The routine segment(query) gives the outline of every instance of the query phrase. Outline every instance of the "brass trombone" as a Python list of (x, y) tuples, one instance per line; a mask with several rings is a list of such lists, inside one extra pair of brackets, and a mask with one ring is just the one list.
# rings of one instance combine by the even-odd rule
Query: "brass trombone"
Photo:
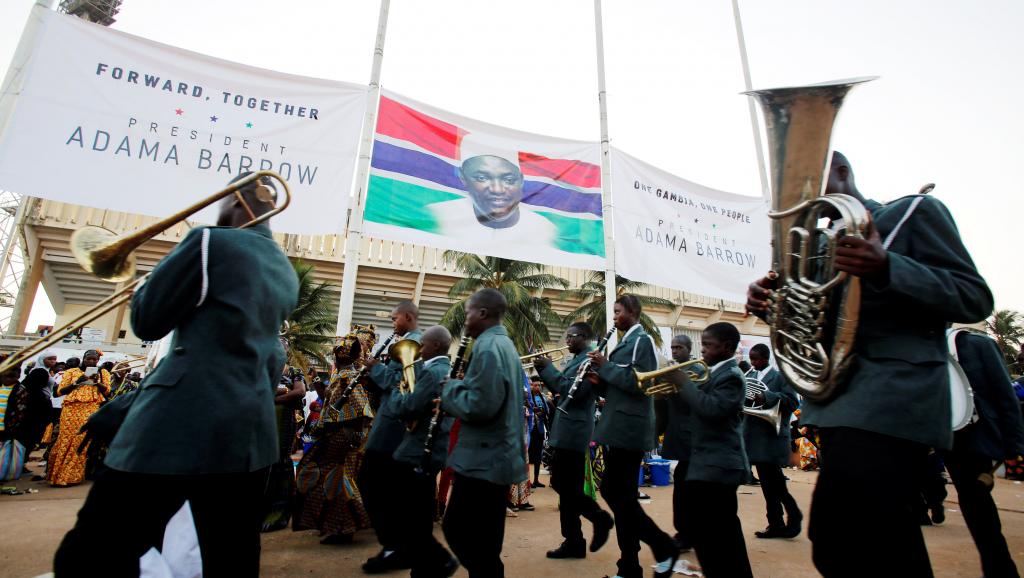
[[(637, 385), (644, 394), (650, 397), (676, 394), (679, 389), (679, 384), (671, 380), (658, 380), (658, 378), (668, 376), (678, 371), (683, 371), (688, 379), (695, 384), (705, 383), (710, 377), (710, 367), (702, 360), (692, 360), (686, 362), (670, 365), (663, 368), (647, 372), (634, 371), (637, 381)], [(702, 369), (702, 373), (698, 373), (698, 369)], [(674, 377), (678, 380), (678, 376)]]
[(135, 356), (116, 362), (110, 372), (112, 374), (122, 371), (143, 369), (142, 368), (146, 365), (148, 356), (145, 355)]
[(529, 354), (519, 357), (525, 372), (533, 368), (533, 363), (528, 361), (540, 356), (549, 356), (553, 362), (562, 360), (565, 356), (565, 353), (568, 349), (568, 345), (560, 347)]
[[(246, 228), (263, 222), (286, 209), (291, 200), (291, 191), (283, 177), (272, 171), (257, 171), (179, 212), (134, 233), (120, 237), (103, 227), (87, 226), (75, 231), (71, 238), (71, 252), (82, 267), (102, 279), (113, 282), (127, 281), (135, 276), (135, 259), (133, 253), (137, 248), (172, 226), (229, 195), (235, 195), (253, 218), (239, 228)], [(144, 280), (146, 276), (136, 279), (67, 323), (62, 327), (8, 357), (0, 366), (0, 374), (36, 356), (86, 325), (119, 307), (127, 301)], [(240, 193), (241, 189), (263, 177), (268, 177), (278, 181), (283, 190), (284, 198), (283, 202), (257, 218)], [(274, 204), (274, 197), (271, 188), (261, 183), (255, 187), (254, 194), (261, 202)]]

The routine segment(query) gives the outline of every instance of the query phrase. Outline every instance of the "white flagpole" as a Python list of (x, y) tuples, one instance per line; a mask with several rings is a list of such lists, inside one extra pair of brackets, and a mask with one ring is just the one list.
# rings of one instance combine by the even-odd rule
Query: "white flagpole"
[(354, 206), (351, 211), (347, 229), (339, 312), (336, 334), (343, 335), (347, 333), (351, 324), (354, 300), (362, 237), (363, 218), (369, 174), (380, 94), (380, 79), (390, 0), (381, 0), (377, 33), (362, 136), (356, 176), (358, 187)]
[[(607, 331), (613, 325), (613, 309), (616, 296), (615, 254), (613, 224), (613, 206), (610, 161), (610, 148), (608, 122), (603, 37), (603, 24), (601, 0), (594, 0), (596, 31), (598, 87), (601, 139), (601, 172), (603, 229), (606, 258), (605, 267), (605, 298)], [(613, 333), (608, 346), (609, 352), (616, 340)]]
[[(759, 122), (753, 97), (748, 96), (748, 105), (755, 146), (763, 197), (766, 201), (770, 201), (771, 195), (765, 163), (760, 131)], [(732, 0), (735, 25), (746, 91), (752, 90), (750, 71), (738, 0)]]

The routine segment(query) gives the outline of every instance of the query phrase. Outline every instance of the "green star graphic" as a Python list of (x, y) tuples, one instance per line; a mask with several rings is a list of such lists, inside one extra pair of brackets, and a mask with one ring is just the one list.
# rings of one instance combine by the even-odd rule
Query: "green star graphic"
[(247, 128), (251, 128), (253, 127), (253, 123), (251, 122), (247, 122), (246, 125)]

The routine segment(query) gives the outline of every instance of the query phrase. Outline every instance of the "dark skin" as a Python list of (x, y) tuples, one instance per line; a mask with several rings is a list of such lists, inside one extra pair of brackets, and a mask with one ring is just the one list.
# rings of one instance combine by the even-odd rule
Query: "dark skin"
[[(399, 307), (397, 307), (392, 310), (390, 317), (395, 335), (404, 335), (418, 326), (418, 319), (410, 312)], [(379, 359), (371, 357), (366, 362), (367, 370), (380, 363)]]
[(19, 366), (9, 370), (0, 376), (0, 383), (4, 386), (12, 386), (19, 383), (19, 378), (21, 371), (21, 367)]
[[(630, 310), (615, 302), (613, 309), (613, 319), (614, 327), (620, 331), (627, 331), (639, 322), (639, 313)], [(599, 351), (593, 351), (587, 354), (592, 363), (592, 367), (599, 368), (607, 361), (607, 357)]]
[[(297, 377), (292, 380), (290, 389), (284, 393), (280, 393), (276, 395), (274, 400), (276, 404), (285, 404), (294, 399), (302, 397), (306, 394), (306, 388), (301, 378)], [(288, 368), (287, 363), (284, 367), (283, 371), (287, 374)]]
[(711, 367), (718, 363), (732, 358), (735, 354), (737, 344), (730, 341), (721, 341), (715, 336), (708, 332), (703, 332), (701, 339), (701, 348), (702, 358), (707, 365)]
[(252, 183), (241, 190), (239, 194), (226, 197), (220, 202), (217, 226), (239, 227), (251, 221), (253, 217), (245, 208), (242, 199), (247, 203), (255, 216), (259, 216), (269, 211), (273, 208), (272, 204), (263, 202), (257, 199), (253, 192), (257, 185)]
[(687, 340), (681, 339), (677, 337), (673, 339), (670, 347), (673, 360), (677, 363), (682, 363), (689, 360), (691, 355), (691, 343)]
[[(882, 245), (882, 240), (877, 230), (872, 223), (869, 227), (866, 238), (862, 239), (848, 236), (841, 240), (836, 251), (836, 269), (867, 280), (882, 281), (888, 276), (888, 254)], [(842, 194), (852, 196), (863, 204), (866, 200), (857, 189), (852, 171), (848, 164), (834, 159), (830, 170), (825, 195)], [(767, 300), (773, 289), (777, 287), (777, 275), (771, 271), (768, 276), (748, 285), (746, 309), (751, 314), (762, 316), (767, 312), (768, 304)]]
[[(81, 367), (83, 368), (94, 367), (98, 364), (98, 357), (92, 356), (88, 356), (83, 359)], [(76, 380), (76, 384), (90, 383), (94, 383), (93, 378), (90, 376), (84, 374)]]
[[(589, 345), (590, 340), (583, 337), (577, 330), (570, 328), (566, 335), (565, 340), (569, 353), (577, 355), (581, 352), (586, 350)], [(553, 363), (550, 358), (546, 356), (540, 356), (533, 359), (534, 366), (537, 371), (541, 371)]]
[(472, 297), (467, 301), (466, 308), (466, 312), (465, 329), (468, 335), (475, 339), (486, 330), (501, 324), (501, 319), (494, 311), (489, 309), (483, 301)]

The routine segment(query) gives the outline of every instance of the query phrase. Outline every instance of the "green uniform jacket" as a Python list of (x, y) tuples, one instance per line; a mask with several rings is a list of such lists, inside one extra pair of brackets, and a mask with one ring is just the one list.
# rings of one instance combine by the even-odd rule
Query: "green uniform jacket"
[(712, 371), (710, 380), (698, 386), (686, 379), (681, 384), (679, 396), (691, 408), (692, 440), (692, 451), (686, 481), (703, 481), (730, 484), (740, 484), (748, 468), (743, 446), (741, 427), (741, 414), (745, 392), (745, 381), (734, 360), (729, 360)]
[(175, 329), (170, 352), (144, 380), (121, 427), (111, 444), (104, 463), (115, 470), (154, 474), (206, 474), (251, 472), (277, 462), (279, 452), (273, 395), (286, 358), (279, 337), (280, 328), (297, 303), (298, 287), (295, 271), (265, 225), (245, 229), (227, 228), (195, 228), (155, 269), (131, 300), (131, 322), (134, 333), (143, 340), (159, 340)]
[[(401, 442), (393, 456), (395, 460), (419, 466), (421, 462), (426, 438), (434, 407), (434, 400), (441, 395), (441, 384), (449, 375), (451, 368), (451, 362), (447, 356), (436, 357), (427, 364), (422, 360), (416, 362), (416, 381), (414, 392), (409, 394), (396, 391), (392, 393), (390, 401), (391, 413), (405, 424), (416, 423), (411, 431), (406, 431)], [(440, 471), (444, 466), (447, 455), (450, 428), (453, 419), (449, 417), (442, 420), (440, 428), (433, 441), (432, 462), (433, 472)]]
[[(952, 443), (951, 405), (946, 364), (948, 352), (945, 335), (946, 325), (953, 322), (972, 323), (985, 318), (993, 309), (993, 296), (962, 243), (953, 219), (944, 205), (933, 197), (926, 196), (898, 233), (888, 250), (888, 272), (880, 279), (862, 282), (862, 300), (854, 350), (857, 357), (852, 375), (832, 399), (822, 402), (805, 401), (801, 416), (802, 423), (826, 427), (850, 427), (917, 442), (939, 449), (949, 449)], [(870, 200), (866, 204), (883, 240), (903, 217), (914, 196), (899, 199), (884, 206)]]
[[(692, 419), (690, 407), (679, 394), (671, 396), (667, 396), (665, 400), (667, 407), (667, 426), (665, 431), (661, 454), (663, 458), (689, 462), (692, 445)], [(698, 367), (692, 370), (701, 377), (704, 373), (703, 368)], [(678, 363), (672, 360), (671, 364)]]
[[(381, 400), (365, 447), (366, 451), (374, 451), (392, 454), (402, 441), (406, 430), (404, 423), (393, 413), (394, 407), (388, 402), (395, 388), (402, 379), (402, 363), (396, 359), (389, 359), (387, 364), (378, 363), (369, 372), (369, 378), (381, 393)], [(408, 332), (402, 339), (410, 339), (420, 343), (422, 332), (417, 328)]]
[(567, 396), (581, 364), (588, 359), (586, 350), (569, 360), (561, 372), (555, 369), (551, 363), (538, 373), (547, 387), (560, 395), (559, 406), (568, 412), (564, 413), (556, 408), (548, 439), (549, 447), (583, 452), (588, 450), (594, 429), (595, 415), (595, 397), (588, 379), (583, 379), (578, 386), (571, 403), (566, 404)]
[(979, 420), (954, 433), (954, 449), (959, 452), (966, 452), (986, 456), (994, 460), (1013, 458), (1024, 453), (1024, 428), (1019, 404), (1001, 354), (994, 340), (986, 336), (962, 332), (955, 337), (959, 360), (974, 393), (974, 405), (979, 416)]
[(524, 405), (524, 376), (518, 353), (503, 326), (498, 325), (482, 332), (474, 342), (464, 380), (449, 380), (443, 388), (442, 407), (445, 412), (461, 420), (458, 440), (447, 465), (459, 474), (497, 484), (512, 484), (526, 480)]
[(639, 391), (634, 371), (646, 372), (658, 368), (658, 363), (652, 338), (638, 324), (610, 353), (608, 360), (598, 371), (599, 379), (594, 391), (607, 400), (593, 437), (597, 442), (612, 447), (629, 450), (648, 451), (656, 446), (653, 400)]
[[(769, 389), (764, 394), (764, 409), (770, 410), (779, 405), (781, 423), (780, 430), (776, 432), (775, 427), (766, 420), (747, 414), (743, 414), (743, 432), (746, 453), (751, 464), (762, 463), (769, 463), (785, 466), (789, 464), (791, 454), (790, 445), (790, 429), (789, 424), (792, 413), (798, 406), (799, 401), (796, 393), (776, 368), (768, 368), (767, 372), (761, 379)], [(756, 370), (752, 369), (750, 375)]]

